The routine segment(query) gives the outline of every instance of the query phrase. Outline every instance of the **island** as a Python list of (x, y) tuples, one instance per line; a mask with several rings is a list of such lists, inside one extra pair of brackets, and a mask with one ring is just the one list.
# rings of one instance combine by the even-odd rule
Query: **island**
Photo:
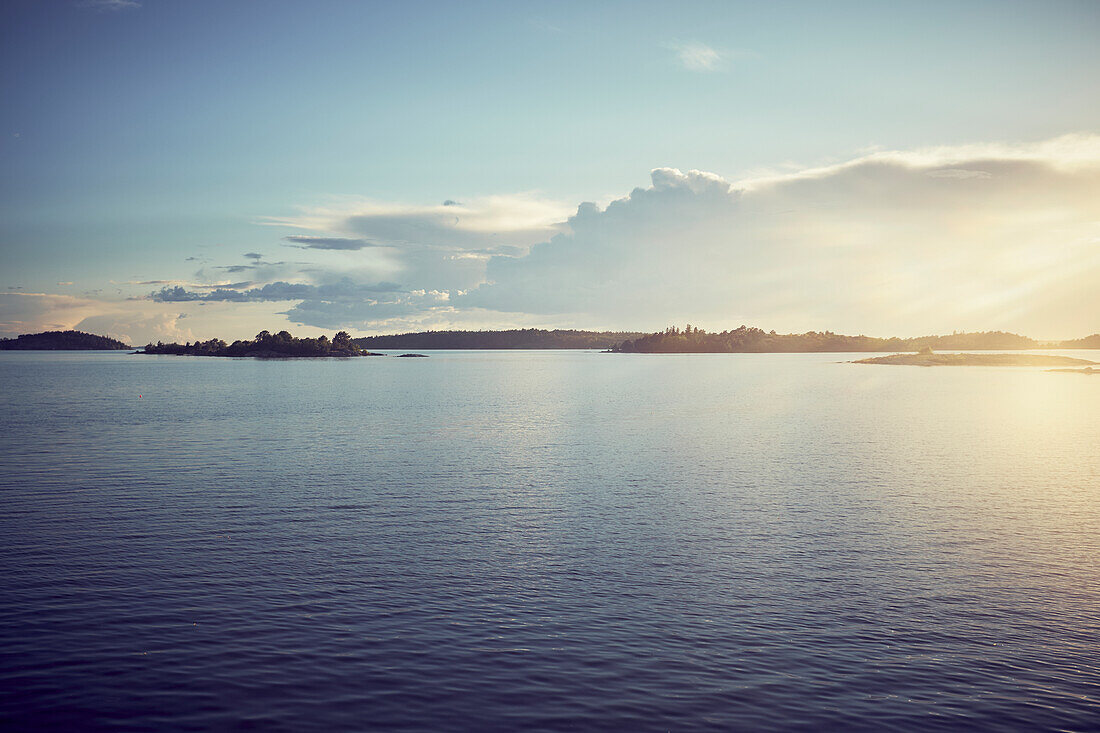
[(1005, 366), (1028, 367), (1077, 366), (1098, 364), (1092, 361), (1062, 356), (994, 353), (989, 354), (969, 353), (935, 353), (930, 349), (924, 349), (917, 353), (907, 353), (862, 359), (852, 362), (858, 364), (875, 364), (921, 366)]
[(0, 339), (0, 350), (126, 350), (134, 348), (118, 340), (107, 337), (74, 330), (65, 331), (50, 331), (33, 334), (26, 334), (20, 335), (15, 338), (6, 338)]
[(317, 338), (295, 338), (286, 330), (273, 334), (265, 330), (261, 332), (252, 340), (238, 340), (229, 345), (219, 338), (191, 343), (149, 344), (135, 354), (224, 357), (287, 358), (311, 358), (381, 356), (385, 355), (362, 350), (352, 342), (350, 335), (344, 331), (338, 332), (331, 341), (324, 334)]

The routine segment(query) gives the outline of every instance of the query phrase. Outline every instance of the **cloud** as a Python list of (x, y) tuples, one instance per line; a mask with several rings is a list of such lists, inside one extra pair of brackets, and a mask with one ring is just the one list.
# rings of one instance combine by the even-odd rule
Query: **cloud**
[[(132, 305), (185, 311), (196, 334), (228, 337), (232, 328), (269, 327), (278, 310), (294, 323), (320, 328), (492, 327), (502, 324), (653, 329), (684, 322), (719, 330), (744, 323), (788, 331), (830, 330), (877, 335), (1004, 329), (1044, 338), (1075, 337), (1098, 330), (1100, 283), (1100, 135), (1073, 135), (1031, 144), (986, 144), (897, 151), (876, 151), (833, 165), (760, 172), (736, 180), (701, 171), (654, 168), (649, 184), (603, 206), (587, 202), (564, 214), (559, 204), (525, 194), (419, 206), (349, 200), (278, 222), (309, 233), (290, 235), (289, 242), (310, 250), (314, 263), (268, 263), (251, 256), (249, 264), (199, 271), (193, 285), (181, 280), (145, 281), (163, 286)], [(10, 291), (0, 305), (9, 332), (31, 323), (67, 327), (107, 308), (100, 302), (34, 293), (19, 306)], [(247, 270), (247, 279), (229, 283), (221, 279), (232, 270)]]
[(96, 300), (65, 295), (40, 293), (6, 292), (0, 294), (0, 336), (13, 336), (25, 333), (34, 333), (49, 330), (67, 330), (101, 306)]
[(285, 240), (304, 249), (334, 250), (343, 251), (353, 251), (380, 245), (375, 245), (363, 239), (336, 237), (327, 237), (292, 235), (284, 237)]
[(666, 48), (674, 52), (679, 63), (686, 69), (699, 72), (707, 72), (719, 70), (725, 58), (725, 54), (701, 42), (694, 41), (692, 42), (672, 42), (665, 44)]
[(149, 295), (152, 301), (166, 303), (237, 303), (298, 301), (284, 314), (294, 323), (322, 328), (339, 328), (402, 316), (417, 315), (446, 304), (450, 294), (445, 291), (404, 291), (399, 285), (389, 282), (359, 282), (347, 277), (331, 277), (328, 281), (317, 284), (305, 283), (273, 282), (261, 287), (240, 290), (227, 287), (217, 287), (208, 292), (197, 292), (180, 286), (166, 287)]
[(323, 328), (368, 327), (381, 322), (414, 317), (421, 318), (434, 311), (442, 310), (453, 311), (449, 306), (449, 294), (445, 291), (427, 291), (420, 290), (411, 292), (375, 292), (372, 297), (334, 298), (310, 298), (302, 301), (284, 313), (293, 323)]
[(929, 171), (925, 174), (930, 177), (937, 178), (949, 178), (962, 180), (967, 179), (986, 179), (991, 177), (990, 173), (986, 171), (970, 170), (959, 168), (943, 168)]
[(250, 259), (258, 261), (262, 259), (264, 254), (253, 252), (244, 253), (244, 257)]
[(648, 328), (685, 320), (721, 328), (743, 322), (793, 330), (820, 328), (884, 334), (912, 334), (934, 330), (1006, 328), (1049, 337), (1096, 331), (1100, 289), (1100, 137), (1075, 136), (1030, 146), (997, 146), (875, 153), (842, 164), (729, 182), (713, 174), (664, 168), (653, 170), (651, 185), (603, 208), (583, 203), (568, 223), (569, 229), (519, 257), (492, 257), (487, 264), (485, 283), (451, 299), (454, 307), (558, 315), (568, 320), (592, 318), (621, 327)]
[[(241, 281), (239, 282), (211, 284), (191, 284), (187, 286), (194, 289), (205, 290), (225, 289), (236, 290), (247, 288), (255, 284), (253, 281)], [(181, 284), (179, 283), (168, 283), (171, 284)]]
[(285, 239), (295, 244), (312, 249), (357, 250), (369, 247), (420, 248), (490, 252), (503, 247), (528, 247), (551, 236), (558, 230), (572, 207), (529, 193), (483, 197), (462, 202), (448, 200), (441, 205), (420, 206), (352, 199), (334, 206), (309, 208), (297, 216), (267, 219), (265, 223), (325, 233), (321, 235), (293, 235)]
[(192, 340), (196, 337), (189, 329), (180, 327), (178, 321), (187, 314), (171, 313), (156, 313), (149, 315), (116, 312), (87, 317), (76, 325), (77, 330), (109, 336), (131, 345), (139, 345), (153, 341), (180, 342)]
[(114, 12), (126, 10), (138, 9), (142, 7), (142, 3), (137, 0), (83, 0), (82, 6), (105, 12)]
[(339, 278), (323, 284), (276, 282), (259, 287), (243, 290), (235, 289), (234, 285), (212, 286), (211, 292), (201, 293), (180, 286), (166, 287), (149, 295), (153, 301), (163, 302), (232, 301), (236, 302), (255, 301), (326, 300), (360, 300), (382, 293), (392, 293), (400, 290), (400, 286), (390, 282), (368, 283), (359, 283), (347, 278)]
[(7, 336), (53, 330), (78, 330), (112, 337), (129, 344), (144, 343), (150, 340), (184, 340), (194, 338), (189, 331), (177, 328), (177, 321), (182, 315), (174, 313), (160, 312), (155, 308), (150, 312), (148, 301), (142, 303), (111, 301), (94, 298), (81, 298), (64, 295), (37, 293), (0, 293), (0, 335)]
[[(314, 251), (328, 259), (289, 279), (308, 280), (319, 289), (306, 295), (290, 315), (307, 324), (327, 327), (343, 316), (364, 325), (383, 315), (408, 314), (440, 307), (439, 299), (429, 293), (458, 293), (484, 282), (486, 264), (492, 255), (513, 256), (524, 255), (530, 246), (562, 230), (570, 208), (564, 204), (528, 193), (468, 199), (462, 202), (449, 199), (438, 205), (418, 206), (350, 198), (331, 206), (311, 208), (292, 218), (268, 219), (266, 223), (308, 230), (308, 235), (297, 234), (284, 237), (293, 246)], [(347, 277), (359, 291), (332, 292), (332, 283)], [(376, 293), (387, 291), (391, 294), (381, 299)], [(222, 294), (227, 299), (242, 296)]]

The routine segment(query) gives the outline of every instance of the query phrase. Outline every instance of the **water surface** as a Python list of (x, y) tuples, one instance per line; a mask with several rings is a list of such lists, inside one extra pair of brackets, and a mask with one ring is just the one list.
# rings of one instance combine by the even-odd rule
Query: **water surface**
[[(145, 729), (668, 730), (850, 727), (1095, 729), (1100, 712), (1100, 378), (1026, 368), (925, 369), (836, 363), (866, 355), (623, 355), (541, 352), (433, 352), (431, 358), (274, 361), (131, 356), (125, 353), (0, 352), (0, 720), (7, 729)], [(1058, 352), (1097, 360), (1100, 352)]]

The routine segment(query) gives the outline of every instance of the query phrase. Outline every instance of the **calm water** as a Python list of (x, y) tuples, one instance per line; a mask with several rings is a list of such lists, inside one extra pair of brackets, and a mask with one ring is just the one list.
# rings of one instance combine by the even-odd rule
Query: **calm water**
[(0, 725), (9, 729), (495, 730), (516, 728), (665, 730), (789, 728), (1097, 729), (1100, 725), (1100, 377), (1010, 368), (920, 368), (838, 364), (844, 355), (606, 355), (576, 352), (437, 352), (428, 359), (267, 361), (131, 356), (125, 353), (2, 353), (0, 357)]

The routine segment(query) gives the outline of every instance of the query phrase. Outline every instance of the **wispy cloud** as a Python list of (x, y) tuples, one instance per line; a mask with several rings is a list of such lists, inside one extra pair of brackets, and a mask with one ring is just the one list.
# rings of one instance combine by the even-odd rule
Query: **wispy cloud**
[(987, 179), (991, 177), (990, 173), (986, 171), (969, 170), (961, 168), (943, 168), (926, 172), (929, 177), (937, 178), (970, 179)]
[(541, 31), (552, 33), (563, 33), (564, 31), (561, 27), (550, 22), (539, 15), (528, 20), (529, 25)]
[(330, 282), (321, 284), (278, 282), (270, 283), (261, 287), (244, 290), (234, 289), (251, 283), (237, 283), (215, 288), (207, 293), (198, 293), (179, 286), (163, 288), (150, 294), (152, 300), (159, 302), (225, 301), (282, 301), (316, 299), (328, 301), (349, 300), (358, 302), (381, 293), (400, 293), (400, 286), (392, 282), (359, 283), (347, 278), (341, 278)]
[(295, 246), (321, 250), (358, 250), (370, 247), (417, 247), (456, 251), (499, 251), (503, 248), (527, 247), (556, 233), (573, 208), (569, 205), (530, 193), (486, 197), (463, 201), (448, 200), (438, 205), (420, 206), (349, 198), (332, 206), (307, 209), (297, 216), (267, 219), (264, 223), (314, 232), (308, 235), (292, 235), (284, 238)]
[(294, 246), (305, 249), (333, 250), (342, 251), (353, 251), (373, 246), (377, 246), (363, 239), (353, 238), (292, 235), (283, 238)]
[(84, 0), (80, 4), (84, 7), (90, 8), (102, 12), (114, 12), (142, 8), (142, 3), (138, 0)]
[(667, 48), (675, 53), (678, 61), (685, 69), (698, 72), (710, 72), (720, 70), (727, 55), (726, 53), (719, 51), (704, 43), (696, 41), (689, 42), (671, 42), (664, 44)]

